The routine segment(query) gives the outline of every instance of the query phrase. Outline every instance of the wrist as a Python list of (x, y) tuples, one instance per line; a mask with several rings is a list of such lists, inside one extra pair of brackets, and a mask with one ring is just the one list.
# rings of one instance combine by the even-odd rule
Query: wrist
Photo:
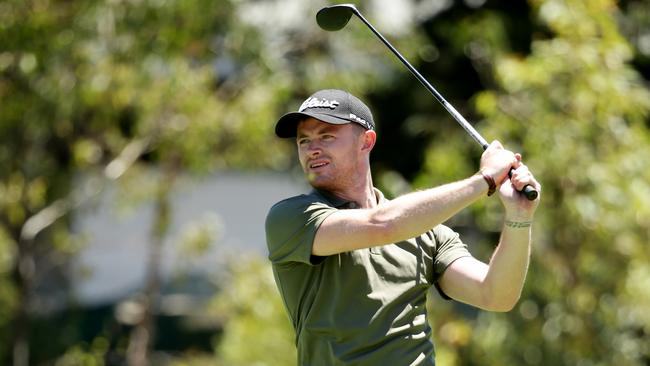
[(534, 220), (534, 211), (528, 210), (527, 209), (513, 208), (506, 207), (504, 215), (504, 221), (513, 221), (517, 222), (532, 221)]
[(496, 182), (492, 176), (486, 172), (482, 170), (478, 170), (480, 171), (476, 173), (476, 175), (481, 176), (487, 185), (488, 187), (487, 196), (490, 196), (496, 192), (497, 187)]
[(505, 219), (504, 222), (504, 226), (509, 228), (516, 229), (527, 229), (531, 227), (533, 223), (532, 219), (530, 220), (511, 220)]
[(518, 214), (514, 214), (506, 212), (504, 216), (504, 221), (523, 222), (525, 222), (530, 221), (530, 222), (534, 221), (534, 216), (522, 212), (522, 213)]

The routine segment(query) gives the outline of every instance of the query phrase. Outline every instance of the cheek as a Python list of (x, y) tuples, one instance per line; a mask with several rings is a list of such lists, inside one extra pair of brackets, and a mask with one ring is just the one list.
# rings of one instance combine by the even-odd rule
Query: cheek
[(304, 149), (302, 149), (300, 145), (297, 145), (297, 151), (296, 149), (298, 156), (299, 160), (302, 161), (304, 160), (306, 155)]
[(345, 145), (344, 154), (350, 162), (353, 162), (357, 160), (360, 154), (360, 148), (357, 142), (358, 141), (350, 141)]
[(305, 163), (306, 159), (305, 160), (305, 155), (300, 152), (300, 149), (298, 152), (298, 158), (300, 165), (304, 168)]

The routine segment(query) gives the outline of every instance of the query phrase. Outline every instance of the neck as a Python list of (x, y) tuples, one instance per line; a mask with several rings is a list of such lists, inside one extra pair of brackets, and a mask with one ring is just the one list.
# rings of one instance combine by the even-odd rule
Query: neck
[(360, 208), (371, 208), (377, 206), (377, 198), (374, 189), (370, 170), (368, 169), (365, 175), (363, 175), (353, 180), (352, 184), (336, 189), (330, 190), (331, 193), (340, 198), (357, 203)]

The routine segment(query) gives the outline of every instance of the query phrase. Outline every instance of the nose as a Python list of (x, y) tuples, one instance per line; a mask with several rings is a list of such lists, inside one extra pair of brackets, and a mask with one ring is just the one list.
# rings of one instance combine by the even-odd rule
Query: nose
[(307, 155), (311, 158), (319, 156), (322, 152), (320, 145), (321, 144), (318, 144), (317, 140), (313, 140), (311, 141), (310, 141), (307, 147)]

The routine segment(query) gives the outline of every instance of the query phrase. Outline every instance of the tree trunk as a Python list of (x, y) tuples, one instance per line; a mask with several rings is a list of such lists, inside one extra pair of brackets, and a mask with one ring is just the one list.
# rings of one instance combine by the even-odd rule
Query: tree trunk
[(32, 241), (19, 241), (17, 258), (14, 273), (14, 280), (17, 290), (17, 298), (16, 307), (14, 315), (13, 328), (14, 334), (12, 342), (12, 366), (28, 366), (30, 353), (29, 346), (29, 342), (31, 323), (28, 310), (30, 302), (34, 272), (34, 260), (31, 251)]
[(170, 218), (170, 193), (177, 174), (176, 165), (170, 164), (165, 171), (158, 187), (153, 222), (151, 232), (144, 298), (142, 304), (143, 314), (140, 323), (136, 325), (132, 332), (127, 352), (127, 361), (130, 366), (145, 366), (151, 364), (150, 356), (156, 337), (156, 314), (160, 296), (161, 278), (161, 263), (163, 244), (168, 230)]

